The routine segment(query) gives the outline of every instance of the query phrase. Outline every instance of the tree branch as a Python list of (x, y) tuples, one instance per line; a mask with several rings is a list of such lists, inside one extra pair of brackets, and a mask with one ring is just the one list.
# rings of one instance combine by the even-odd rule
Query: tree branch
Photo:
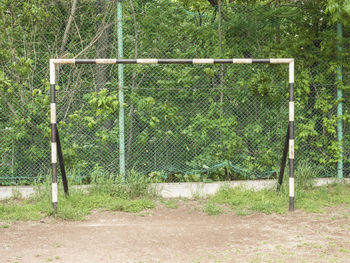
[(0, 94), (0, 95), (8, 106), (11, 111), (15, 117), (16, 118), (18, 118), (18, 114), (17, 113), (13, 107), (7, 99), (6, 96), (5, 97), (1, 91)]
[(62, 56), (66, 43), (68, 39), (68, 34), (70, 30), (71, 26), (74, 16), (76, 8), (77, 0), (73, 0), (72, 6), (70, 14), (64, 34), (60, 50), (60, 56)]

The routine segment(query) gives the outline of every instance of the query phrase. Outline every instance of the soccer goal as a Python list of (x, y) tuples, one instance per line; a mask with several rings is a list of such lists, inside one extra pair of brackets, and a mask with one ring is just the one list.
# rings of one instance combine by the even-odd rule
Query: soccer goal
[[(52, 202), (55, 213), (57, 211), (58, 195), (57, 186), (58, 160), (63, 160), (62, 155), (57, 126), (56, 103), (56, 66), (67, 64), (77, 65), (82, 64), (89, 64), (110, 65), (117, 64), (121, 65), (126, 64), (141, 64), (145, 65), (158, 64), (178, 64), (182, 65), (189, 64), (206, 64), (210, 65), (219, 64), (288, 64), (289, 68), (289, 121), (285, 147), (285, 152), (284, 159), (289, 152), (289, 211), (294, 211), (294, 59), (290, 58), (253, 59), (249, 58), (217, 59), (205, 58), (203, 59), (50, 59), (50, 90), (51, 126), (51, 156), (52, 178)], [(125, 152), (120, 151), (120, 167), (121, 171), (125, 171), (125, 163), (124, 165)], [(64, 173), (62, 171), (62, 177), (65, 190), (68, 189)], [(121, 118), (124, 116), (123, 107), (120, 107), (120, 113)], [(61, 162), (61, 170), (64, 170), (63, 161)], [(124, 143), (124, 138), (120, 138), (120, 143)], [(119, 97), (124, 95), (120, 91)], [(122, 133), (120, 136), (124, 136)]]

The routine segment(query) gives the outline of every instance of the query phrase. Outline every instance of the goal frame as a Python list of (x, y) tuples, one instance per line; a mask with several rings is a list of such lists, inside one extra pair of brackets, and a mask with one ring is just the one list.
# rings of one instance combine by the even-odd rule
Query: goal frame
[(289, 139), (288, 137), (289, 144), (288, 148), (289, 154), (289, 211), (294, 211), (294, 58), (275, 58), (265, 59), (243, 58), (221, 59), (208, 58), (180, 59), (163, 59), (147, 58), (145, 59), (50, 59), (50, 116), (51, 138), (51, 158), (52, 180), (52, 203), (55, 214), (57, 211), (58, 197), (57, 174), (57, 144), (58, 138), (57, 125), (55, 89), (56, 83), (56, 65), (69, 64), (75, 65), (84, 64), (155, 64), (257, 64), (289, 64)]

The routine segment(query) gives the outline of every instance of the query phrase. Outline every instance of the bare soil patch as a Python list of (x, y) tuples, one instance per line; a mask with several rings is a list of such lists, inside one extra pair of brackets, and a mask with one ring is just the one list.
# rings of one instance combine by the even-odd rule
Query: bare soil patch
[(81, 263), (90, 262), (240, 262), (350, 262), (350, 207), (343, 207), (329, 208), (326, 213), (305, 213), (301, 211), (279, 215), (254, 214), (246, 216), (238, 216), (233, 212), (226, 212), (220, 215), (212, 216), (207, 215), (202, 212), (203, 205), (199, 202), (179, 200), (177, 209), (168, 208), (163, 204), (159, 204), (156, 209), (138, 214), (134, 214), (119, 212), (94, 212), (84, 221), (77, 222), (59, 221), (49, 218), (39, 222), (18, 222), (10, 224), (9, 228), (1, 227), (4, 223), (0, 224), (0, 262), (77, 262)]

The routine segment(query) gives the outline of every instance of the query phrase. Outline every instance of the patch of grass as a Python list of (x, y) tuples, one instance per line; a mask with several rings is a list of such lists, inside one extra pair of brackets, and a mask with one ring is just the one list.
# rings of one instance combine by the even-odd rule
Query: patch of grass
[(222, 204), (226, 204), (236, 211), (237, 215), (245, 215), (251, 212), (263, 212), (268, 214), (273, 213), (283, 213), (288, 203), (288, 201), (281, 197), (273, 191), (265, 190), (257, 191), (249, 190), (239, 187), (235, 188), (223, 187), (213, 196), (209, 200), (213, 203)]
[(334, 184), (331, 185), (320, 187), (315, 188), (308, 191), (300, 191), (296, 198), (298, 198), (297, 206), (305, 211), (312, 212), (324, 212), (324, 208), (329, 207), (335, 206), (343, 204), (350, 205), (350, 194), (349, 196), (350, 189), (350, 185), (344, 184)]
[[(303, 210), (307, 212), (323, 212), (325, 207), (329, 207), (344, 204), (350, 205), (350, 184), (345, 184), (341, 183), (337, 184), (320, 187), (314, 187), (313, 179), (317, 177), (319, 173), (317, 168), (310, 165), (306, 162), (300, 162), (295, 173), (296, 177), (295, 194), (295, 207)], [(267, 190), (255, 191), (242, 188), (234, 188), (224, 187), (208, 200), (210, 202), (229, 205), (234, 211), (235, 209), (237, 215), (246, 215), (253, 212), (260, 212), (268, 214), (275, 213), (281, 214), (282, 213), (287, 212), (288, 202), (288, 181), (286, 177), (279, 193), (274, 190)], [(287, 168), (286, 174), (288, 174), (288, 170)]]
[[(139, 212), (145, 209), (150, 209), (155, 207), (152, 198), (154, 194), (150, 188), (150, 183), (149, 179), (145, 179), (139, 174), (133, 171), (128, 174), (125, 182), (122, 177), (116, 177), (109, 174), (98, 174), (99, 170), (97, 169), (95, 176), (92, 181), (92, 185), (90, 189), (86, 190), (80, 190), (70, 189), (69, 197), (66, 198), (61, 188), (58, 197), (58, 212), (55, 216), (62, 219), (69, 220), (83, 220), (85, 216), (89, 214), (91, 210), (98, 209), (104, 209), (116, 211), (135, 212)], [(45, 182), (35, 196), (27, 200), (12, 200), (0, 201), (0, 220), (8, 221), (25, 220), (39, 220), (44, 217), (53, 215), (53, 211), (50, 196), (50, 182)]]
[[(223, 187), (214, 196), (210, 197), (208, 204), (228, 204), (239, 215), (245, 215), (252, 212), (261, 212), (267, 214), (275, 213), (279, 214), (287, 212), (288, 202), (288, 193), (283, 191), (279, 193), (273, 190), (263, 190), (257, 191), (249, 190), (239, 187), (235, 188)], [(335, 185), (330, 185), (321, 187), (313, 188), (307, 190), (301, 189), (296, 192), (296, 197), (295, 206), (307, 212), (323, 212), (325, 207), (337, 206), (343, 204), (350, 205), (350, 185), (342, 184), (337, 184)]]
[(164, 201), (165, 206), (168, 208), (173, 209), (177, 209), (178, 207), (178, 205), (176, 201), (174, 200), (168, 200)]
[(6, 224), (5, 224), (0, 227), (6, 229), (10, 227), (10, 225)]
[(235, 209), (236, 215), (241, 216), (246, 216), (250, 214), (251, 212), (246, 209), (242, 208), (237, 208), (239, 209)]
[(93, 191), (87, 194), (85, 194), (80, 191), (75, 191), (67, 198), (60, 196), (58, 203), (58, 210), (57, 217), (64, 219), (73, 220), (82, 220), (85, 216), (89, 214), (91, 210), (96, 209), (103, 209), (115, 211), (134, 212), (134, 213), (139, 212), (145, 209), (149, 209), (154, 208), (154, 202), (146, 198), (133, 199), (127, 198), (121, 198), (117, 196), (109, 194), (105, 192), (97, 192)]
[(27, 200), (22, 201), (22, 202), (14, 204), (6, 204), (0, 203), (0, 220), (9, 221), (25, 220), (23, 221), (31, 220), (37, 220), (41, 219), (44, 215), (41, 210), (40, 204), (37, 203), (35, 204)]
[(210, 202), (208, 203), (207, 203), (204, 209), (204, 212), (208, 214), (209, 215), (215, 215), (222, 214), (223, 212), (223, 208), (220, 206), (214, 203)]
[(155, 207), (155, 205), (153, 201), (143, 199), (133, 200), (117, 199), (112, 202), (108, 208), (111, 210), (117, 211), (121, 211), (130, 212), (136, 213), (146, 209), (151, 209)]

